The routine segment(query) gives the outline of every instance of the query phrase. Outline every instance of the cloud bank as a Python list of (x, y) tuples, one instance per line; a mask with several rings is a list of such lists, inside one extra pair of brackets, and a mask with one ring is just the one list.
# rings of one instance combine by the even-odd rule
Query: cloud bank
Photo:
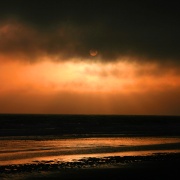
[(88, 59), (92, 60), (97, 59), (97, 57), (93, 59), (89, 54), (89, 50), (93, 48), (98, 51), (98, 59), (103, 62), (119, 60), (120, 57), (129, 56), (135, 57), (141, 61), (157, 61), (161, 63), (168, 62), (179, 64), (180, 58), (179, 44), (180, 40), (180, 35), (179, 10), (175, 4), (169, 3), (157, 4), (159, 3), (137, 3), (110, 1), (105, 2), (101, 1), (84, 2), (82, 1), (75, 2), (71, 1), (49, 1), (37, 2), (17, 0), (12, 2), (8, 1), (2, 1), (0, 11), (0, 54), (9, 54), (22, 55), (28, 58), (32, 61), (36, 61), (37, 57), (44, 55), (55, 56), (58, 61), (69, 60), (73, 58), (78, 58), (84, 61)]

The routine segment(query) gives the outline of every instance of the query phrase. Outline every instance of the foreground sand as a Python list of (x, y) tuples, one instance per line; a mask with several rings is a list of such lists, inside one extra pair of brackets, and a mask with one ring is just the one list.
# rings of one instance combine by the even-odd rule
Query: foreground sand
[(98, 158), (94, 158), (84, 159), (78, 162), (65, 163), (60, 166), (56, 164), (53, 165), (53, 162), (49, 162), (39, 163), (35, 165), (31, 164), (27, 165), (22, 168), (22, 166), (11, 166), (1, 167), (1, 172), (0, 179), (5, 180), (11, 180), (9, 179), (18, 180), (45, 180), (54, 179), (52, 180), (60, 179), (64, 179), (62, 180), (69, 179), (179, 179), (180, 161), (180, 154), (158, 154), (154, 156), (143, 157), (137, 156), (139, 157), (109, 157), (104, 159)]

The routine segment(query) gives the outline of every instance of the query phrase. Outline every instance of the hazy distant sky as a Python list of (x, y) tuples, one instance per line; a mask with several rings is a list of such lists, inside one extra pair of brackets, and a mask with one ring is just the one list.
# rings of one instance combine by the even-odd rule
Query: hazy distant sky
[(0, 113), (44, 113), (77, 114), (131, 114), (180, 115), (180, 13), (178, 3), (170, 1), (121, 1), (109, 0), (97, 1), (44, 0), (35, 1), (29, 0), (0, 0), (0, 7)]

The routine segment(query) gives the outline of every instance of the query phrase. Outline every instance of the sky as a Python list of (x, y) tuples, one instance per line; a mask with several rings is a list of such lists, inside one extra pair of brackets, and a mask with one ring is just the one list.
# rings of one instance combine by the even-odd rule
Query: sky
[(145, 115), (180, 115), (180, 13), (177, 1), (146, 1), (142, 2), (138, 1), (117, 1), (113, 0), (101, 1), (93, 0), (89, 1), (51, 0), (36, 1), (28, 0), (0, 0), (0, 113), (57, 114), (100, 114)]

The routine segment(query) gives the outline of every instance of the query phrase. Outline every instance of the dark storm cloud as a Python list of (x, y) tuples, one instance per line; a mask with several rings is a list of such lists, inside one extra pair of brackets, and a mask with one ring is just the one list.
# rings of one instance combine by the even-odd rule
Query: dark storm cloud
[(55, 55), (59, 55), (65, 59), (70, 59), (74, 57), (89, 58), (88, 51), (92, 48), (97, 49), (102, 60), (116, 60), (119, 56), (130, 55), (140, 57), (145, 57), (145, 59), (158, 59), (162, 61), (167, 60), (178, 63), (180, 58), (180, 21), (180, 12), (177, 4), (156, 1), (152, 2), (147, 1), (142, 3), (133, 2), (103, 1), (60, 1), (56, 0), (32, 1), (16, 0), (12, 1), (8, 0), (2, 0), (0, 6), (0, 53), (17, 53), (24, 54), (28, 56), (37, 56), (42, 54)]

